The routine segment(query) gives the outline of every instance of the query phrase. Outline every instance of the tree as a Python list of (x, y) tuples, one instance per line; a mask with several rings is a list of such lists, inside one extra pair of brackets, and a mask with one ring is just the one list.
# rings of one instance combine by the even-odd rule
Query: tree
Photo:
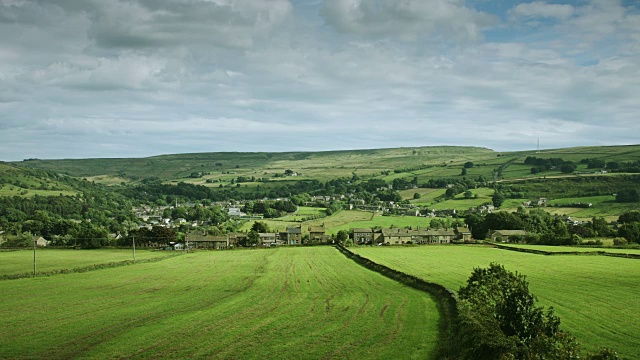
[(464, 168), (472, 168), (474, 165), (474, 163), (470, 161), (464, 163)]
[(637, 189), (622, 189), (617, 192), (616, 197), (616, 202), (625, 202), (623, 203), (632, 202), (636, 202), (640, 201), (640, 194)]
[(495, 207), (498, 208), (500, 207), (505, 200), (506, 199), (505, 196), (500, 193), (501, 192), (496, 191), (493, 196), (492, 198), (492, 202)]
[(503, 266), (493, 263), (487, 268), (475, 268), (465, 286), (460, 288), (458, 293), (460, 301), (460, 331), (461, 353), (459, 359), (541, 359), (545, 358), (562, 359), (579, 359), (579, 349), (574, 337), (559, 330), (560, 321), (551, 308), (546, 311), (541, 307), (536, 307), (537, 298), (529, 292), (528, 283), (524, 275), (507, 271)]
[(640, 243), (640, 222), (634, 222), (632, 223), (627, 223), (622, 225), (618, 230), (618, 236), (624, 238), (630, 242), (636, 243)]
[(247, 240), (247, 244), (250, 246), (256, 246), (259, 242), (260, 237), (257, 231), (252, 230), (248, 233)]
[(625, 213), (619, 216), (618, 221), (620, 223), (625, 223), (640, 222), (640, 211), (633, 210)]
[(421, 198), (421, 194), (419, 193), (414, 193), (413, 198), (414, 199), (419, 199)]
[(463, 167), (461, 171), (461, 174), (459, 175), (463, 176), (467, 175), (467, 168)]
[(473, 195), (471, 191), (469, 190), (468, 190), (464, 192), (464, 196), (466, 199), (470, 199)]
[(257, 233), (267, 233), (269, 232), (269, 228), (267, 224), (263, 222), (259, 221), (257, 221), (252, 225), (251, 230)]
[(336, 235), (336, 239), (338, 242), (339, 243), (344, 243), (349, 237), (349, 235), (347, 231), (345, 230), (340, 230)]
[(577, 167), (576, 164), (570, 161), (567, 161), (560, 165), (560, 171), (564, 173), (571, 173), (575, 171)]

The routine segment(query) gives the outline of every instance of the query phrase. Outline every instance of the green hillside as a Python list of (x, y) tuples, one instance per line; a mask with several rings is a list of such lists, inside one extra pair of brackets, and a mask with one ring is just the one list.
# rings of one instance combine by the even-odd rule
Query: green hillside
[(214, 175), (230, 172), (238, 174), (256, 174), (261, 176), (265, 174), (283, 173), (287, 168), (300, 173), (305, 178), (317, 178), (324, 179), (345, 176), (351, 176), (354, 172), (361, 176), (374, 174), (379, 175), (381, 171), (449, 164), (460, 164), (466, 161), (496, 158), (496, 153), (492, 150), (484, 148), (446, 146), (448, 147), (430, 147), (314, 152), (258, 153), (242, 153), (236, 152), (163, 155), (145, 158), (42, 160), (32, 159), (16, 163), (20, 166), (58, 172), (74, 176), (85, 177), (110, 175), (136, 179), (147, 177), (157, 177), (163, 180), (167, 180), (184, 178), (195, 172), (210, 173)]
[[(417, 178), (420, 183), (432, 178), (446, 178), (460, 176), (463, 163), (471, 161), (475, 165), (468, 169), (466, 177), (475, 178), (482, 176), (490, 180), (495, 177), (502, 180), (544, 177), (567, 176), (557, 169), (531, 175), (530, 166), (523, 163), (528, 156), (543, 158), (559, 158), (577, 163), (576, 172), (588, 171), (587, 165), (579, 162), (584, 159), (599, 159), (605, 161), (631, 162), (640, 159), (640, 145), (622, 146), (606, 146), (547, 149), (539, 151), (497, 152), (491, 149), (475, 147), (448, 146), (316, 152), (287, 152), (277, 153), (255, 152), (251, 153), (225, 152), (164, 155), (144, 158), (112, 158), (47, 160), (31, 159), (14, 163), (19, 166), (65, 174), (111, 185), (154, 176), (164, 181), (186, 181), (194, 184), (207, 185), (215, 181), (215, 186), (229, 183), (231, 179), (240, 176), (266, 177), (271, 179), (289, 169), (297, 173), (296, 178), (280, 178), (279, 180), (295, 181), (308, 179), (327, 180), (340, 177), (350, 177), (355, 174), (361, 178), (378, 177), (390, 182), (396, 178)], [(202, 176), (189, 177), (194, 173)]]
[(56, 195), (72, 195), (76, 194), (72, 185), (63, 176), (58, 176), (45, 171), (20, 167), (8, 163), (0, 162), (0, 196), (12, 196), (31, 197), (35, 195), (45, 196)]

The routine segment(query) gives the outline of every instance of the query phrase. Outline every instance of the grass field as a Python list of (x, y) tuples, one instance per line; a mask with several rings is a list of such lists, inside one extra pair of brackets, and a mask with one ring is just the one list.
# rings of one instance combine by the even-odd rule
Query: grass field
[(631, 359), (640, 358), (640, 316), (635, 306), (640, 292), (640, 260), (599, 256), (578, 256), (566, 255), (546, 256), (502, 250), (483, 246), (423, 246), (419, 247), (357, 247), (353, 251), (376, 262), (445, 286), (456, 291), (465, 283), (474, 267), (487, 267), (492, 261), (504, 265), (506, 269), (524, 274), (530, 283), (530, 291), (540, 299), (540, 305), (553, 307), (562, 320), (562, 328), (573, 332), (585, 350), (596, 350), (601, 346), (613, 348), (622, 355)]
[(158, 262), (48, 277), (0, 281), (0, 313), (3, 325), (0, 329), (0, 357), (13, 359), (126, 358), (145, 359), (156, 358), (267, 359), (363, 359), (434, 358), (439, 318), (434, 300), (426, 294), (406, 287), (357, 265), (330, 247), (192, 253)]
[(603, 252), (623, 254), (631, 254), (640, 255), (640, 249), (606, 248), (608, 247), (585, 247), (575, 246), (571, 247), (567, 246), (556, 246), (534, 245), (508, 244), (502, 244), (503, 246), (507, 246), (517, 248), (530, 249), (543, 251), (550, 252)]
[[(71, 269), (94, 265), (133, 260), (133, 255), (132, 250), (111, 249), (89, 250), (47, 249), (38, 248), (36, 252), (36, 263), (38, 272), (45, 272), (64, 269)], [(0, 251), (0, 275), (20, 274), (33, 272), (33, 250)], [(136, 250), (136, 260), (140, 260), (171, 255), (171, 253), (147, 250)]]

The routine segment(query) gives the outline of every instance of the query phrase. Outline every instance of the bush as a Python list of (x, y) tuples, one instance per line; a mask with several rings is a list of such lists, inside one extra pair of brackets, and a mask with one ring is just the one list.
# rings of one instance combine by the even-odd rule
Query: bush
[(487, 269), (475, 268), (466, 285), (459, 290), (459, 329), (460, 353), (457, 359), (578, 359), (580, 355), (578, 345), (573, 336), (559, 330), (560, 321), (551, 308), (545, 311), (542, 307), (536, 307), (537, 298), (530, 293), (525, 276), (505, 270), (503, 266), (493, 263)]
[(613, 242), (615, 246), (625, 246), (629, 243), (628, 242), (625, 238), (619, 237), (617, 237), (613, 239)]

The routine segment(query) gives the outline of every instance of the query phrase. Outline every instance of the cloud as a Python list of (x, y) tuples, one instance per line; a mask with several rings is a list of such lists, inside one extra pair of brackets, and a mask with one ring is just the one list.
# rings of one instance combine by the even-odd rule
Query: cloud
[(416, 0), (394, 1), (372, 0), (326, 0), (322, 8), (321, 13), (326, 23), (341, 32), (382, 37), (389, 37), (410, 40), (437, 38), (459, 41), (476, 41), (482, 38), (482, 30), (497, 24), (498, 20), (495, 16), (466, 7), (462, 1), (452, 0), (444, 0), (424, 1)]
[[(492, 14), (479, 10), (462, 1), (345, 1), (187, 0), (74, 1), (0, 0), (0, 153), (5, 160), (32, 157), (140, 156), (174, 152), (322, 150), (444, 144), (477, 145), (500, 149), (534, 148), (537, 136), (544, 139), (544, 147), (635, 142), (633, 135), (640, 131), (637, 115), (640, 111), (640, 41), (638, 9), (617, 1), (573, 3), (571, 16), (560, 16), (549, 3), (529, 2)], [(494, 27), (499, 16), (514, 16), (517, 8), (521, 22), (539, 21), (548, 27), (523, 26), (513, 21)]]
[(566, 19), (570, 17), (574, 14), (575, 10), (573, 6), (569, 4), (550, 4), (539, 1), (528, 3), (522, 3), (517, 5), (509, 11), (510, 15), (517, 18), (545, 18)]

